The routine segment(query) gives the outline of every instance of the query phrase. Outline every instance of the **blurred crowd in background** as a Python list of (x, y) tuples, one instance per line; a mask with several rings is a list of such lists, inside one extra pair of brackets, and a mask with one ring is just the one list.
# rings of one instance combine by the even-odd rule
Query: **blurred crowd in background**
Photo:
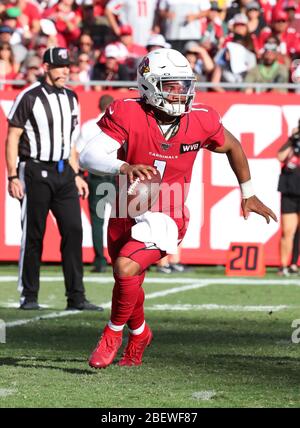
[[(136, 69), (141, 58), (152, 49), (171, 47), (179, 50), (188, 58), (199, 82), (214, 82), (213, 88), (203, 89), (224, 92), (224, 87), (218, 86), (220, 82), (232, 83), (288, 83), (293, 81), (293, 74), (300, 58), (300, 0), (263, 0), (259, 1), (245, 0), (232, 1), (228, 0), (213, 1), (205, 0), (19, 0), (0, 0), (0, 73), (1, 89), (19, 88), (18, 83), (2, 81), (24, 80), (28, 86), (43, 75), (42, 59), (45, 49), (56, 46), (67, 47), (71, 54), (70, 80), (77, 83), (73, 87), (74, 91), (111, 89), (110, 81), (135, 81)], [(105, 84), (89, 86), (90, 81), (105, 81)], [(269, 91), (287, 92), (286, 88), (278, 87)], [(255, 89), (248, 87), (244, 91), (251, 93)], [(227, 86), (226, 90), (233, 90)]]

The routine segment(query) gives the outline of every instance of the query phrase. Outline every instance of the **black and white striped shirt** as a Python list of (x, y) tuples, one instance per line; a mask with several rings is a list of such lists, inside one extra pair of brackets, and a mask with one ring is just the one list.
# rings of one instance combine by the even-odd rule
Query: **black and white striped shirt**
[(23, 128), (24, 132), (21, 136), (19, 144), (19, 158), (31, 158), (43, 161), (57, 161), (69, 158), (71, 146), (76, 139), (79, 133), (78, 116), (78, 103), (76, 94), (69, 89), (65, 88), (59, 89), (44, 82), (36, 82), (24, 90), (18, 95), (14, 104), (8, 116), (9, 125), (13, 127)]

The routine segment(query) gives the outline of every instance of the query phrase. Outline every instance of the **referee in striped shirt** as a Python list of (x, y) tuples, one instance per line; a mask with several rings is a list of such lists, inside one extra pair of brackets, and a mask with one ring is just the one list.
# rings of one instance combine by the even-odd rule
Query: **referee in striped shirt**
[[(82, 247), (82, 230), (79, 194), (86, 199), (88, 195), (88, 185), (78, 174), (75, 148), (73, 144), (78, 133), (78, 102), (74, 92), (64, 87), (69, 74), (70, 61), (68, 51), (62, 48), (50, 48), (45, 53), (43, 59), (45, 72), (44, 81), (34, 83), (19, 94), (8, 116), (9, 126), (6, 147), (6, 158), (8, 174), (8, 191), (11, 196), (21, 201), (22, 238), (19, 265), (19, 276), (18, 289), (21, 293), (21, 309), (39, 309), (38, 300), (40, 265), (46, 221), (50, 209), (56, 218), (61, 237), (61, 253), (67, 300), (67, 309), (92, 310), (102, 310), (86, 300), (83, 282)], [(17, 169), (17, 157), (20, 162)]]

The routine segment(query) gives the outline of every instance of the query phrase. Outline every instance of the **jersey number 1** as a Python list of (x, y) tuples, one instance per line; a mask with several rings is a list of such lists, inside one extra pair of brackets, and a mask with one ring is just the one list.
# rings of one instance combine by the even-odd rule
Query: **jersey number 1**
[(163, 175), (164, 175), (167, 163), (166, 161), (156, 160), (154, 161), (154, 165), (160, 173), (161, 179), (161, 180), (163, 179)]

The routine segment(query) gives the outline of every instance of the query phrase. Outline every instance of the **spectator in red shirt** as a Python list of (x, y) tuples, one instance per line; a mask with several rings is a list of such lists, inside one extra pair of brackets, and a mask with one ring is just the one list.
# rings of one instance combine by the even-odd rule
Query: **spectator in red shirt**
[(113, 43), (106, 46), (113, 46), (114, 48), (119, 50), (118, 58), (118, 62), (126, 66), (129, 74), (129, 80), (134, 80), (136, 77), (137, 66), (143, 56), (147, 55), (147, 49), (143, 46), (134, 43), (133, 38), (133, 28), (129, 25), (123, 25), (119, 27), (120, 31), (119, 41)]
[(19, 0), (10, 2), (7, 6), (7, 8), (12, 7), (17, 7), (21, 10), (21, 14), (18, 18), (18, 27), (22, 28), (26, 32), (27, 32), (33, 36), (39, 33), (40, 29), (40, 22), (41, 14), (39, 9), (37, 5), (33, 2), (29, 0)]
[(105, 16), (105, 13), (104, 13), (106, 5), (108, 2), (108, 0), (93, 0), (93, 14), (95, 17), (104, 16)]
[(119, 27), (120, 33), (120, 40), (126, 47), (131, 57), (139, 58), (142, 57), (147, 54), (147, 51), (145, 47), (138, 44), (134, 43), (133, 36), (133, 30), (131, 26), (129, 25), (123, 25)]
[(274, 9), (272, 17), (272, 23), (271, 27), (266, 27), (261, 33), (259, 39), (258, 37), (260, 48), (264, 45), (266, 40), (272, 35), (278, 37), (280, 44), (280, 53), (286, 57), (285, 61), (288, 66), (292, 55), (293, 55), (299, 51), (300, 34), (296, 32), (295, 28), (289, 28), (288, 16), (286, 12), (282, 10)]
[(60, 34), (64, 37), (65, 45), (64, 47), (66, 47), (73, 43), (73, 44), (77, 41), (79, 37), (81, 32), (80, 27), (82, 17), (81, 13), (74, 0), (61, 0), (51, 8), (46, 10), (43, 15), (44, 18), (48, 18), (54, 21), (58, 32)]
[(264, 19), (267, 25), (270, 25), (272, 21), (272, 14), (273, 6), (270, 2), (269, 0), (260, 0), (260, 4), (261, 6)]
[(288, 14), (289, 26), (290, 28), (294, 28), (299, 34), (300, 32), (300, 3), (292, 0), (289, 0), (283, 3), (283, 10)]
[(128, 52), (128, 55), (126, 59), (124, 64), (128, 67), (129, 77), (130, 75), (130, 80), (135, 80), (136, 77), (137, 67), (142, 57), (146, 55), (147, 51), (146, 47), (142, 46), (138, 44), (134, 43), (133, 36), (133, 28), (129, 25), (124, 25), (119, 27), (120, 31), (120, 35), (119, 37), (120, 41), (126, 48)]

